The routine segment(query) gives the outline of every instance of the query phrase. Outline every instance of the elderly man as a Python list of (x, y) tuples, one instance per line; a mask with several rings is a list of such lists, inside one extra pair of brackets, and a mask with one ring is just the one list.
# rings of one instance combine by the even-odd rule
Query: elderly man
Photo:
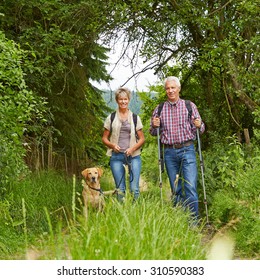
[(169, 179), (175, 205), (179, 203), (183, 205), (189, 209), (195, 222), (197, 222), (199, 217), (197, 186), (197, 170), (196, 155), (194, 146), (194, 142), (196, 139), (196, 131), (198, 128), (200, 133), (203, 133), (205, 129), (205, 125), (202, 121), (196, 106), (193, 102), (184, 100), (180, 98), (181, 83), (177, 77), (170, 76), (165, 79), (165, 88), (167, 96), (167, 100), (156, 107), (151, 118), (150, 131), (151, 135), (157, 135), (158, 128), (160, 127), (160, 141), (164, 148), (164, 159), (167, 172)]

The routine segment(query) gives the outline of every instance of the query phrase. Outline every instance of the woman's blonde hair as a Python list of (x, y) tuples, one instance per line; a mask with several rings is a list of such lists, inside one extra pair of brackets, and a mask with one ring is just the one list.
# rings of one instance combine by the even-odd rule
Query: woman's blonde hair
[(130, 100), (131, 96), (131, 92), (128, 88), (122, 87), (121, 87), (117, 89), (115, 93), (115, 98), (117, 102), (118, 98), (122, 95), (126, 95), (129, 100)]

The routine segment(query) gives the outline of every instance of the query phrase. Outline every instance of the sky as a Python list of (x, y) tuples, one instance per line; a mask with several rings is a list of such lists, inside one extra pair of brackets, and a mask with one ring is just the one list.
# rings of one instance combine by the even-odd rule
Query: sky
[[(131, 78), (126, 84), (126, 81), (134, 74), (129, 64), (129, 60), (125, 59), (119, 62), (117, 66), (115, 67), (117, 61), (121, 50), (117, 52), (110, 52), (109, 55), (108, 65), (107, 69), (113, 79), (109, 84), (103, 83), (92, 82), (96, 87), (100, 89), (104, 89), (115, 90), (124, 84), (124, 86), (129, 88), (132, 92), (132, 90), (144, 91), (148, 89), (149, 85), (154, 85), (157, 81), (157, 76), (153, 74), (154, 70), (147, 70), (146, 72), (142, 73), (136, 77)], [(146, 66), (139, 59), (138, 65), (136, 66), (135, 73), (140, 71)]]

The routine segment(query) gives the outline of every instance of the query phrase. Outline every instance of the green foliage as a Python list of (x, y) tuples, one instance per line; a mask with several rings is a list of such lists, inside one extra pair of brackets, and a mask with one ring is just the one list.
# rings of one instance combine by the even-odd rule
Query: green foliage
[[(112, 35), (124, 33), (125, 37), (124, 44), (135, 49), (135, 59), (140, 60), (140, 56), (159, 77), (163, 78), (169, 75), (176, 75), (180, 77), (182, 82), (182, 96), (193, 101), (199, 107), (202, 118), (206, 121), (208, 134), (216, 132), (220, 137), (238, 132), (242, 132), (242, 128), (249, 128), (251, 135), (255, 126), (252, 112), (259, 112), (259, 80), (257, 76), (259, 65), (259, 38), (258, 5), (257, 1), (246, 1), (240, 0), (235, 2), (211, 1), (197, 1), (187, 0), (179, 2), (166, 0), (160, 1), (147, 0), (136, 3), (135, 1), (117, 1), (114, 18), (119, 22)], [(108, 1), (109, 6), (114, 1)], [(210, 137), (208, 141), (214, 141)], [(220, 119), (222, 125), (218, 124)]]
[[(22, 233), (17, 232), (14, 228), (1, 223), (0, 228), (1, 233), (0, 240), (0, 259), (6, 259), (4, 260), (14, 259), (16, 254), (20, 254), (25, 252), (21, 249), (24, 245), (24, 236), (20, 234)], [(1, 221), (2, 223), (2, 219), (0, 219)]]
[(204, 159), (206, 178), (212, 191), (220, 187), (227, 187), (232, 189), (236, 183), (237, 177), (237, 173), (239, 173), (247, 167), (249, 163), (248, 161), (249, 157), (246, 152), (242, 145), (238, 141), (234, 135), (233, 137), (228, 137), (221, 142), (220, 138), (218, 143), (214, 144), (210, 150), (205, 151), (205, 155)]
[(143, 103), (142, 104), (141, 110), (142, 114), (142, 119), (143, 123), (147, 126), (150, 125), (150, 121), (153, 111), (157, 105), (158, 105), (166, 100), (166, 94), (163, 85), (155, 85), (149, 87), (149, 92), (139, 92), (139, 95)]
[(237, 142), (235, 138), (228, 139), (229, 145), (215, 145), (212, 150), (205, 153), (205, 176), (206, 188), (209, 200), (210, 218), (216, 227), (221, 227), (235, 220), (235, 224), (231, 227), (235, 235), (236, 244), (236, 248), (240, 255), (246, 257), (250, 254), (257, 256), (257, 252), (259, 252), (260, 244), (259, 198), (260, 188), (259, 171), (259, 151), (257, 148), (243, 147)]
[(101, 32), (106, 24), (105, 10), (103, 8), (103, 3), (95, 1), (55, 1), (51, 0), (45, 1), (29, 1), (20, 0), (0, 3), (0, 12), (4, 13), (0, 25), (8, 38), (18, 42), (23, 50), (27, 50), (27, 57), (21, 66), (25, 74), (24, 78), (27, 85), (38, 95), (46, 98), (53, 118), (49, 125), (53, 125), (55, 129), (51, 128), (41, 131), (41, 137), (35, 139), (35, 135), (30, 135), (26, 138), (33, 150), (35, 144), (46, 146), (46, 140), (42, 135), (46, 135), (54, 140), (53, 146), (56, 151), (65, 151), (66, 155), (72, 157), (72, 150), (76, 149), (81, 154), (85, 154), (94, 159), (98, 158), (102, 152), (103, 145), (99, 140), (93, 146), (93, 139), (100, 138), (100, 132), (103, 128), (102, 123), (105, 113), (108, 109), (102, 98), (101, 93), (91, 85), (90, 80), (101, 81), (109, 81), (110, 77), (106, 72), (107, 48), (97, 43)]
[[(24, 73), (21, 66), (23, 59), (26, 55), (26, 52), (22, 51), (13, 41), (7, 40), (2, 32), (0, 32), (0, 115), (0, 140), (1, 144), (0, 149), (0, 169), (1, 167), (0, 181), (1, 185), (5, 186), (12, 181), (16, 181), (25, 171), (26, 167), (23, 161), (23, 157), (25, 156), (25, 149), (22, 145), (23, 137), (24, 132), (36, 129), (36, 122), (43, 124), (45, 121), (44, 117), (45, 111), (45, 104), (42, 99), (35, 97), (32, 91), (27, 88), (24, 77)], [(1, 192), (5, 191), (2, 187)]]

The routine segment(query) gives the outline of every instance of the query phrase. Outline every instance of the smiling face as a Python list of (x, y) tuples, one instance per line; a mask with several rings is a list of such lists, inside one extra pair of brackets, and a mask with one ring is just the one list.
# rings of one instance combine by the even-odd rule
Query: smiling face
[(118, 97), (116, 101), (117, 101), (119, 108), (120, 109), (127, 109), (130, 101), (127, 95), (128, 94), (122, 93), (118, 96)]
[(129, 89), (128, 88), (120, 87), (115, 93), (115, 98), (118, 105), (120, 111), (124, 111), (129, 108), (128, 107), (130, 101), (131, 93)]
[(168, 80), (165, 84), (165, 88), (167, 95), (169, 101), (172, 102), (176, 102), (179, 98), (180, 86), (178, 86), (176, 82), (173, 80), (169, 81)]

